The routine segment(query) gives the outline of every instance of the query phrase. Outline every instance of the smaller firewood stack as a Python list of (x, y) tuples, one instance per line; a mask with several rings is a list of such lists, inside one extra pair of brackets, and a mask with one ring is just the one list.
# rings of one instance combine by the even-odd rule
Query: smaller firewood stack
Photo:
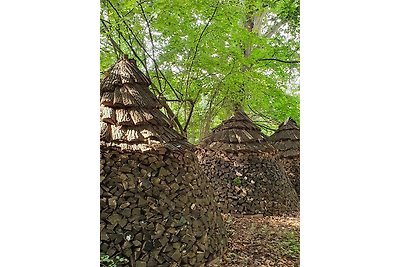
[(202, 140), (197, 151), (198, 158), (203, 171), (210, 179), (216, 195), (216, 199), (221, 210), (226, 213), (255, 214), (259, 213), (267, 215), (279, 215), (295, 213), (299, 210), (298, 198), (292, 185), (285, 175), (281, 166), (275, 161), (274, 157), (276, 150), (266, 142), (266, 138), (259, 129), (241, 109), (237, 109), (233, 116), (214, 129), (210, 135)]
[(277, 157), (283, 166), (286, 174), (289, 178), (294, 186), (298, 195), (300, 196), (300, 130), (297, 124), (292, 118), (288, 118), (287, 120), (282, 123), (273, 135), (268, 138), (268, 142), (274, 146), (278, 151), (278, 155)]

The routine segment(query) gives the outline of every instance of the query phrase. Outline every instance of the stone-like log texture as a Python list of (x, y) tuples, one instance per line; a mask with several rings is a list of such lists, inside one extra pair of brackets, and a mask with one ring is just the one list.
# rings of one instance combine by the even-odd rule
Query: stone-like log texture
[(289, 178), (294, 186), (298, 195), (300, 196), (300, 131), (299, 127), (293, 119), (289, 118), (281, 124), (275, 133), (268, 138), (268, 143), (272, 144), (278, 151), (278, 159), (284, 167), (286, 174)]
[(275, 215), (292, 214), (298, 212), (299, 208), (298, 198), (292, 184), (285, 175), (282, 166), (275, 161), (274, 157), (276, 150), (265, 141), (265, 137), (258, 128), (241, 109), (238, 109), (232, 117), (213, 130), (213, 132), (200, 143), (197, 153), (201, 167), (211, 181), (216, 194), (216, 199), (221, 210), (225, 213), (256, 214)]
[(214, 198), (214, 193), (209, 181), (200, 170), (194, 149), (183, 137), (173, 130), (164, 114), (159, 110), (160, 106), (156, 98), (148, 89), (150, 82), (138, 69), (134, 61), (123, 58), (115, 64), (107, 74), (101, 84), (101, 182), (100, 186), (101, 222), (101, 253), (111, 257), (122, 256), (130, 261), (124, 266), (205, 266), (208, 262), (221, 255), (226, 243), (226, 234), (221, 215)]

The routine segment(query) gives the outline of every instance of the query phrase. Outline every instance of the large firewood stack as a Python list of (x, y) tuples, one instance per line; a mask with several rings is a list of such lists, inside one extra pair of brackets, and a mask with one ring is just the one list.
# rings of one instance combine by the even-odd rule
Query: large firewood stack
[(216, 194), (217, 203), (223, 212), (228, 213), (276, 215), (290, 214), (298, 212), (299, 208), (298, 198), (292, 185), (285, 175), (281, 165), (276, 162), (274, 158), (276, 151), (272, 146), (265, 142), (266, 138), (242, 110), (238, 109), (233, 116), (214, 129), (212, 133), (201, 142), (197, 151), (200, 164), (203, 170), (210, 179)]
[(101, 84), (101, 192), (100, 196), (101, 210), (101, 253), (113, 257), (120, 256), (130, 260), (125, 266), (139, 266), (143, 267), (160, 266), (203, 266), (208, 262), (221, 255), (226, 243), (226, 234), (221, 215), (214, 200), (214, 193), (208, 180), (200, 170), (193, 148), (183, 137), (173, 130), (164, 114), (159, 110), (160, 106), (156, 98), (148, 89), (150, 82), (146, 76), (138, 70), (135, 62), (124, 57), (116, 63), (106, 75)]
[(278, 158), (285, 170), (286, 174), (289, 178), (294, 186), (298, 195), (300, 196), (300, 130), (298, 126), (294, 120), (289, 117), (286, 121), (281, 124), (275, 133), (268, 138), (269, 142), (278, 150)]

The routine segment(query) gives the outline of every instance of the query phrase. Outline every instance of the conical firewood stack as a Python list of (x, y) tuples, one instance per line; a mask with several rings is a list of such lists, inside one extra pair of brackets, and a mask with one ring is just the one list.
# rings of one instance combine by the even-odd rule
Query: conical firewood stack
[(101, 84), (101, 192), (100, 196), (101, 210), (101, 253), (113, 258), (120, 256), (130, 261), (123, 266), (201, 266), (221, 255), (226, 242), (226, 234), (221, 215), (217, 207), (209, 180), (200, 171), (194, 149), (183, 137), (173, 130), (164, 114), (159, 110), (160, 106), (156, 98), (148, 89), (150, 81), (137, 67), (135, 62), (124, 57), (109, 70)]
[(296, 123), (292, 118), (288, 118), (287, 120), (282, 123), (273, 135), (268, 138), (270, 144), (272, 144), (278, 151), (278, 158), (284, 167), (286, 174), (290, 179), (295, 188), (298, 195), (300, 196), (300, 131), (299, 127)]
[(249, 118), (242, 109), (237, 109), (232, 117), (214, 129), (210, 135), (202, 140), (197, 151), (198, 156), (202, 169), (210, 179), (216, 194), (216, 198), (219, 206), (224, 213), (253, 214), (278, 215), (297, 213), (299, 209), (298, 197), (292, 185), (284, 173), (283, 168), (274, 160), (275, 149), (265, 141), (265, 137), (260, 130)]

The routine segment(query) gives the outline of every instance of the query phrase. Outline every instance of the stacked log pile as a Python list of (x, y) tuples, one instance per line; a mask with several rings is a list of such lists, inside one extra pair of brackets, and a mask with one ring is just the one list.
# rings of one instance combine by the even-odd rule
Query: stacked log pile
[(300, 195), (300, 130), (297, 124), (292, 118), (288, 118), (287, 120), (280, 125), (275, 133), (269, 137), (268, 142), (272, 144), (278, 151), (278, 159), (284, 167), (286, 175), (288, 176), (295, 188), (299, 197)]
[(119, 256), (130, 260), (125, 266), (149, 267), (154, 266), (202, 266), (222, 254), (226, 241), (226, 234), (221, 215), (214, 200), (214, 193), (208, 180), (200, 170), (193, 147), (180, 135), (172, 129), (168, 120), (159, 109), (159, 104), (154, 96), (147, 88), (150, 82), (138, 69), (134, 61), (123, 58), (112, 67), (105, 77), (101, 85), (101, 147), (100, 172), (101, 238), (101, 253), (113, 257)]
[(205, 173), (211, 180), (216, 196), (217, 203), (224, 213), (279, 215), (296, 213), (299, 209), (298, 197), (292, 185), (284, 173), (283, 168), (273, 159), (276, 151), (272, 146), (265, 142), (266, 138), (242, 110), (238, 109), (232, 117), (213, 130), (211, 134), (202, 141), (197, 151), (200, 164)]

